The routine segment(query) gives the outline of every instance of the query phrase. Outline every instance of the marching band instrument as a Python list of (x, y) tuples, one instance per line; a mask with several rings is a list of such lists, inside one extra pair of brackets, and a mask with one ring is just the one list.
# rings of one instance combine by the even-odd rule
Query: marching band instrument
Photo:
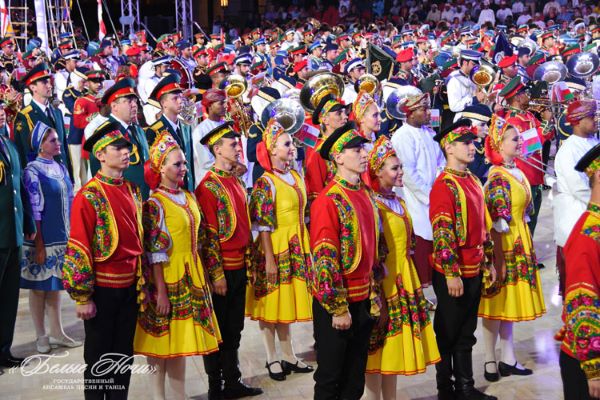
[(246, 80), (242, 75), (234, 74), (227, 77), (221, 84), (225, 92), (228, 99), (228, 117), (236, 123), (243, 134), (247, 136), (252, 123), (251, 119), (245, 109), (242, 99), (242, 97), (249, 87)]
[(338, 75), (328, 71), (324, 71), (316, 74), (309, 78), (302, 88), (300, 94), (300, 103), (305, 110), (311, 113), (315, 110), (322, 98), (329, 94), (332, 94), (336, 97), (341, 98), (345, 90), (343, 79)]
[(564, 80), (567, 74), (567, 67), (563, 64), (559, 62), (555, 61), (549, 61), (544, 63), (537, 68), (534, 73), (533, 80), (542, 81), (546, 82), (550, 86), (559, 81)]
[(304, 123), (305, 117), (305, 113), (302, 107), (297, 101), (287, 98), (280, 98), (266, 106), (261, 115), (261, 122), (263, 126), (267, 125), (269, 120), (273, 118), (283, 127), (286, 133), (292, 135), (300, 130)]
[(375, 76), (371, 74), (366, 73), (357, 80), (356, 85), (357, 89), (357, 93), (361, 91), (367, 92), (371, 97), (375, 97), (376, 93), (380, 90), (381, 86), (379, 80)]
[(402, 106), (407, 97), (422, 94), (421, 90), (415, 87), (406, 85), (396, 89), (389, 95), (386, 101), (385, 106), (387, 111), (389, 115), (396, 119), (405, 121), (406, 115), (402, 110)]
[(470, 76), (471, 81), (477, 85), (480, 89), (487, 93), (485, 89), (494, 82), (497, 74), (497, 71), (494, 66), (482, 58), (479, 65), (475, 65), (471, 71)]
[[(524, 157), (522, 156), (517, 156), (518, 159), (522, 162), (539, 171), (543, 172), (547, 175), (553, 178), (556, 178), (556, 175), (551, 166), (540, 161), (535, 163), (530, 161)], [(548, 170), (544, 170), (544, 167), (548, 168), (546, 169)], [(548, 171), (552, 169), (552, 172)]]
[(599, 56), (595, 54), (590, 52), (584, 52), (571, 56), (567, 62), (566, 67), (570, 75), (579, 78), (586, 79), (591, 76), (597, 72), (600, 65), (600, 61)]

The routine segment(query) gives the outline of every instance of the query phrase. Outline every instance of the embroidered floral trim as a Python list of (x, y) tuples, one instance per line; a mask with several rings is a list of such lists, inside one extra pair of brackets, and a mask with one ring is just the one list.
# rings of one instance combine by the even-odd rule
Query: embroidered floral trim
[(96, 221), (92, 241), (93, 257), (94, 261), (106, 261), (114, 252), (118, 244), (119, 237), (116, 223), (112, 209), (100, 184), (96, 181), (92, 180), (88, 185), (83, 188), (81, 193), (92, 206), (96, 214)]
[(344, 274), (348, 274), (354, 271), (359, 265), (362, 246), (361, 242), (360, 229), (357, 218), (356, 213), (348, 199), (341, 193), (331, 192), (327, 194), (335, 203), (338, 213), (340, 225), (340, 261)]
[(369, 353), (374, 353), (383, 346), (385, 339), (405, 333), (410, 333), (413, 338), (420, 340), (426, 327), (432, 323), (427, 308), (427, 302), (425, 297), (421, 288), (416, 289), (414, 293), (409, 293), (404, 287), (402, 281), (402, 276), (398, 275), (396, 282), (397, 291), (393, 296), (386, 298), (388, 313), (388, 324), (382, 328), (376, 325), (371, 334), (369, 348)]
[(209, 275), (212, 282), (218, 281), (224, 277), (223, 262), (219, 237), (218, 233), (211, 227), (204, 223), (203, 222), (201, 230), (203, 233), (201, 237), (201, 251), (203, 263)]
[(124, 180), (123, 178), (117, 178), (109, 177), (105, 175), (98, 171), (95, 177), (98, 181), (99, 181), (106, 184), (118, 186), (123, 184)]
[(504, 219), (509, 224), (512, 220), (511, 191), (510, 182), (498, 172), (494, 173), (492, 172), (488, 178), (488, 183), (486, 184), (485, 193), (486, 203), (491, 215), (492, 220), (496, 221), (501, 218)]
[(144, 240), (144, 246), (146, 251), (150, 253), (163, 253), (170, 249), (172, 244), (170, 236), (164, 223), (164, 219), (163, 212), (159, 203), (159, 200), (151, 198), (144, 203), (143, 214)]
[(456, 170), (448, 167), (444, 167), (444, 172), (460, 177), (465, 177), (469, 175), (471, 173), (467, 170), (463, 171)]
[(95, 276), (90, 255), (83, 244), (73, 239), (69, 239), (66, 249), (65, 256), (65, 260), (62, 271), (63, 273), (63, 284), (64, 288), (74, 300), (83, 302), (89, 300), (89, 297), (92, 295), (95, 283)]
[(159, 184), (159, 190), (161, 190), (167, 193), (172, 194), (177, 194), (181, 193), (182, 190), (180, 188), (172, 189), (165, 186), (161, 184), (160, 186)]
[(598, 214), (596, 215), (600, 216), (600, 204), (599, 204), (591, 202), (588, 205), (587, 210), (591, 212), (591, 213)]
[(460, 266), (458, 262), (457, 249), (457, 241), (455, 232), (454, 221), (448, 214), (437, 214), (432, 222), (433, 234), (434, 260), (435, 264), (441, 267), (447, 277), (457, 277), (461, 275)]
[(205, 187), (213, 194), (217, 201), (217, 207), (218, 233), (220, 241), (224, 242), (230, 239), (235, 231), (236, 223), (236, 215), (229, 195), (221, 183), (210, 179), (205, 180)]
[(350, 190), (359, 190), (362, 186), (363, 185), (359, 182), (358, 184), (353, 184), (346, 180), (336, 175), (333, 179), (343, 187)]
[(510, 285), (515, 285), (519, 282), (525, 282), (530, 286), (532, 290), (536, 289), (538, 284), (536, 275), (537, 267), (537, 260), (535, 252), (532, 247), (531, 254), (526, 254), (521, 237), (517, 238), (511, 251), (503, 251), (506, 267), (506, 274), (503, 282), (496, 281), (484, 294), (488, 298), (500, 292), (503, 287)]
[(230, 177), (234, 175), (230, 172), (218, 169), (213, 165), (210, 169), (210, 170), (218, 176), (221, 177)]
[(316, 244), (313, 252), (314, 260), (313, 268), (314, 272), (313, 279), (313, 295), (328, 313), (334, 315), (341, 315), (348, 311), (348, 303), (347, 299), (348, 293), (343, 283), (343, 275), (340, 267), (338, 249), (331, 243), (323, 241)]
[(455, 233), (458, 240), (459, 240), (458, 245), (463, 245), (466, 241), (466, 229), (467, 225), (466, 220), (467, 219), (463, 220), (463, 212), (467, 210), (463, 210), (462, 198), (465, 195), (461, 195), (462, 189), (460, 189), (458, 184), (451, 178), (447, 178), (443, 180), (454, 196), (454, 200), (456, 207), (454, 223), (456, 228), (455, 229)]
[(250, 199), (250, 216), (252, 222), (259, 226), (275, 229), (276, 225), (275, 208), (272, 193), (271, 182), (267, 177), (262, 176), (255, 182)]
[(588, 211), (589, 213), (582, 227), (581, 233), (585, 236), (589, 237), (599, 243), (600, 243), (600, 215), (596, 210), (600, 210), (599, 206), (591, 202), (588, 206)]
[(171, 307), (170, 313), (166, 316), (158, 315), (156, 311), (156, 301), (152, 301), (144, 312), (139, 313), (138, 321), (143, 330), (153, 336), (158, 337), (163, 336), (168, 334), (171, 321), (193, 319), (194, 325), (200, 325), (205, 331), (214, 336), (216, 333), (217, 328), (213, 323), (213, 307), (209, 291), (207, 287), (198, 287), (193, 284), (189, 269), (189, 264), (185, 263), (185, 274), (176, 282), (166, 284), (167, 288), (167, 294)]
[(276, 283), (272, 284), (267, 282), (266, 271), (266, 267), (264, 254), (260, 254), (260, 258), (256, 266), (257, 277), (254, 286), (254, 294), (256, 299), (266, 296), (275, 291), (283, 284), (290, 284), (294, 278), (307, 282), (309, 281), (309, 273), (312, 268), (312, 261), (310, 253), (303, 253), (300, 241), (298, 235), (293, 235), (288, 242), (288, 249), (281, 253), (275, 255), (275, 262), (278, 267), (278, 278)]
[(563, 309), (563, 319), (566, 330), (563, 343), (570, 349), (572, 353), (581, 363), (581, 367), (588, 379), (593, 378), (600, 377), (600, 301), (596, 288), (588, 287), (581, 285), (577, 287), (568, 289)]

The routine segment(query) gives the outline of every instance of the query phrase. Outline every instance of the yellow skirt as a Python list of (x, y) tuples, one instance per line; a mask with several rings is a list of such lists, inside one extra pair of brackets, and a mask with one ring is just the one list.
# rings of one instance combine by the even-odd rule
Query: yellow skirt
[[(197, 267), (199, 259), (194, 260), (192, 254), (188, 252), (188, 256), (173, 255), (164, 268), (164, 276), (171, 308), (169, 315), (161, 316), (156, 313), (156, 301), (151, 301), (145, 311), (139, 313), (134, 342), (134, 353), (160, 358), (171, 358), (184, 356), (203, 355), (217, 351), (221, 338), (217, 320), (213, 309), (210, 291)], [(174, 277), (178, 275), (179, 279)]]
[(278, 280), (274, 284), (267, 282), (264, 259), (258, 264), (256, 272), (257, 277), (254, 286), (249, 282), (246, 294), (246, 315), (253, 319), (273, 323), (292, 323), (312, 320), (312, 298), (308, 284), (308, 272), (312, 264), (310, 253), (303, 253), (297, 234), (290, 239), (288, 247), (285, 251), (275, 255), (275, 261), (278, 267)]
[(540, 317), (546, 312), (546, 308), (534, 251), (528, 247), (529, 242), (524, 246), (521, 238), (517, 237), (512, 248), (508, 251), (504, 251), (506, 263), (506, 275), (503, 282), (497, 282), (487, 292), (483, 294), (479, 305), (478, 316), (488, 319), (510, 321), (514, 322), (532, 320)]

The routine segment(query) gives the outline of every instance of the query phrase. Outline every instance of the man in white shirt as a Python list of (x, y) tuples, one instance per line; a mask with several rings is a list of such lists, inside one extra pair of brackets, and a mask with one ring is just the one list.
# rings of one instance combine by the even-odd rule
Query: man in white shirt
[(445, 4), (444, 9), (441, 14), (441, 19), (450, 22), (452, 22), (455, 16), (455, 13), (450, 4)]
[(223, 90), (215, 89), (209, 89), (203, 95), (202, 104), (208, 115), (208, 118), (202, 121), (192, 132), (193, 153), (194, 160), (193, 164), (194, 172), (194, 177), (196, 182), (201, 182), (207, 172), (214, 162), (214, 157), (210, 152), (207, 147), (201, 144), (200, 141), (207, 133), (224, 123), (226, 95)]
[(356, 99), (358, 94), (355, 88), (355, 83), (366, 71), (364, 63), (361, 58), (355, 58), (346, 63), (344, 68), (344, 72), (347, 77), (349, 83), (345, 85), (344, 95), (343, 93), (342, 99), (345, 104), (349, 104), (353, 103)]
[[(473, 83), (469, 77), (471, 72), (476, 65), (478, 65), (483, 53), (467, 49), (461, 51), (458, 61), (460, 69), (455, 71), (450, 74), (447, 84), (447, 90), (448, 104), (451, 111), (455, 113), (459, 113), (463, 111), (465, 107), (477, 102), (483, 103), (487, 100), (485, 93), (477, 90), (477, 86)], [(453, 121), (444, 121), (444, 125), (449, 122)]]
[(403, 111), (407, 116), (406, 123), (392, 135), (391, 141), (394, 148), (403, 165), (404, 177), (404, 186), (401, 191), (412, 219), (416, 242), (414, 260), (417, 271), (422, 284), (427, 285), (431, 282), (432, 270), (429, 260), (429, 256), (433, 251), (433, 235), (429, 217), (429, 197), (432, 186), (439, 172), (445, 165), (445, 159), (438, 144), (433, 141), (434, 131), (428, 126), (431, 118), (429, 94), (418, 94), (420, 95), (409, 96), (403, 106)]
[(147, 125), (153, 124), (157, 119), (157, 115), (160, 111), (160, 108), (148, 103), (148, 98), (162, 77), (167, 68), (171, 58), (170, 56), (162, 56), (151, 61), (154, 68), (154, 74), (146, 79), (140, 79), (137, 89), (141, 101), (143, 105), (143, 113)]
[(553, 202), (554, 216), (554, 236), (557, 246), (557, 268), (559, 272), (560, 294), (564, 293), (564, 275), (565, 267), (562, 249), (566, 242), (576, 222), (586, 209), (590, 198), (591, 191), (588, 178), (585, 174), (576, 171), (574, 167), (584, 154), (600, 142), (594, 134), (597, 130), (597, 124), (595, 120), (596, 104), (594, 100), (581, 100), (572, 102), (567, 109), (567, 121), (573, 127), (573, 134), (562, 143), (556, 155), (554, 166), (557, 178), (557, 187), (558, 193)]
[(484, 1), (481, 12), (480, 12), (478, 20), (478, 25), (483, 25), (487, 22), (490, 22), (495, 25), (496, 21), (496, 17), (495, 16), (494, 11), (489, 8), (489, 3), (488, 1)]
[(525, 9), (525, 7), (522, 1), (518, 0), (512, 4), (512, 5), (511, 9), (513, 14), (522, 14)]
[(503, 2), (500, 9), (496, 12), (496, 15), (498, 22), (504, 24), (508, 16), (512, 16), (513, 14), (511, 10), (505, 2)]

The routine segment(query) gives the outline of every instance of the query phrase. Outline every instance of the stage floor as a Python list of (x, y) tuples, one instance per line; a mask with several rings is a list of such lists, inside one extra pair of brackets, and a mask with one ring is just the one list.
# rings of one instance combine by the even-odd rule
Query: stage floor
[[(476, 333), (478, 342), (474, 349), (474, 367), (476, 386), (501, 399), (535, 400), (539, 399), (552, 400), (562, 399), (562, 386), (558, 364), (559, 344), (552, 337), (560, 327), (561, 301), (557, 294), (558, 282), (555, 266), (555, 247), (552, 239), (553, 223), (550, 192), (546, 191), (535, 237), (536, 250), (539, 258), (547, 267), (541, 272), (547, 310), (546, 314), (538, 320), (515, 324), (514, 332), (517, 357), (521, 363), (535, 372), (529, 377), (508, 377), (492, 384), (483, 379), (483, 345), (481, 324)], [(255, 399), (308, 399), (313, 397), (313, 385), (312, 374), (293, 374), (285, 382), (276, 382), (270, 379), (264, 366), (265, 358), (262, 341), (257, 323), (247, 319), (242, 338), (240, 357), (241, 368), (246, 383), (264, 388), (265, 394)], [(0, 379), (0, 389), (4, 400), (37, 399), (82, 399), (84, 394), (77, 386), (83, 378), (81, 373), (44, 373), (42, 365), (39, 372), (28, 376), (23, 376), (33, 371), (5, 370)], [(13, 355), (24, 357), (35, 354), (35, 337), (33, 325), (29, 315), (27, 290), (21, 290), (18, 317), (13, 348)], [(401, 400), (408, 399), (436, 399), (435, 369), (432, 365), (424, 374), (407, 377), (399, 377), (397, 398)], [(207, 399), (207, 379), (200, 356), (187, 359), (186, 384), (189, 399)], [(311, 323), (299, 323), (292, 326), (295, 349), (299, 356), (310, 363), (315, 363)], [(66, 331), (72, 338), (83, 339), (83, 323), (75, 318), (74, 303), (63, 293), (63, 319)], [(55, 350), (50, 354), (54, 357), (46, 361), (48, 367), (83, 362), (83, 347), (68, 350)], [(133, 375), (129, 398), (150, 399), (152, 395), (148, 377), (144, 375)], [(140, 356), (136, 363), (145, 364), (144, 358)]]

